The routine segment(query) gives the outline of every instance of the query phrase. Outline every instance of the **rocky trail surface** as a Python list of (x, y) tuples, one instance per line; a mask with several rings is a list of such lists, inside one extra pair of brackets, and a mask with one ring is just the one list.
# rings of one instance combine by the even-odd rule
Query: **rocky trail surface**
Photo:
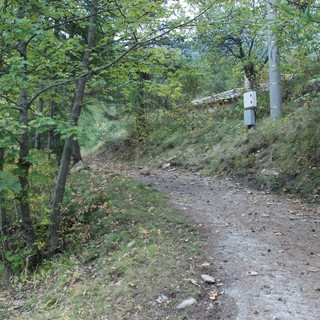
[(149, 183), (166, 194), (170, 202), (178, 211), (182, 212), (199, 231), (202, 241), (206, 244), (207, 259), (214, 267), (213, 276), (220, 280), (216, 305), (217, 312), (207, 317), (199, 313), (196, 319), (233, 319), (242, 320), (259, 319), (263, 320), (276, 319), (282, 320), (293, 319), (305, 320), (320, 319), (320, 214), (319, 207), (311, 206), (300, 201), (296, 201), (259, 191), (251, 190), (229, 179), (222, 179), (181, 172), (168, 168), (166, 170), (143, 168), (138, 169), (122, 166), (121, 171), (125, 171), (139, 180)]

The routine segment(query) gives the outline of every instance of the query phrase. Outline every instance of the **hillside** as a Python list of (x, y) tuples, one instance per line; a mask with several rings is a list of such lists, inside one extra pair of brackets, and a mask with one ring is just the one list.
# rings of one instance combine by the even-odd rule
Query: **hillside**
[[(248, 131), (243, 125), (243, 116), (242, 97), (234, 100), (212, 104), (207, 104), (201, 107), (190, 105), (181, 105), (169, 110), (151, 111), (147, 116), (147, 125), (139, 140), (135, 139), (130, 131), (128, 137), (113, 139), (108, 139), (100, 145), (97, 154), (102, 154), (115, 159), (120, 157), (125, 160), (131, 157), (137, 164), (144, 164), (159, 167), (167, 163), (172, 167), (179, 167), (194, 172), (199, 172), (203, 174), (233, 177), (248, 182), (250, 186), (260, 190), (267, 190), (296, 197), (303, 197), (313, 201), (319, 201), (320, 191), (320, 170), (319, 166), (320, 152), (320, 131), (319, 94), (310, 86), (302, 97), (292, 96), (286, 99), (283, 108), (283, 117), (277, 121), (270, 121), (269, 116), (267, 92), (258, 93), (257, 125), (255, 130)], [(286, 93), (293, 88), (287, 87)]]

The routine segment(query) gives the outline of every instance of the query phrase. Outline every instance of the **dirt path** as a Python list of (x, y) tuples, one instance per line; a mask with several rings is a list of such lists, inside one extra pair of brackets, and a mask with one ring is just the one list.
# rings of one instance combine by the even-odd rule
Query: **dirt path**
[[(320, 319), (320, 216), (319, 208), (312, 208), (297, 201), (289, 200), (262, 192), (250, 190), (229, 180), (222, 180), (173, 171), (152, 170), (150, 175), (144, 176), (127, 168), (137, 179), (150, 183), (167, 194), (174, 207), (185, 214), (199, 229), (207, 247), (207, 259), (214, 267), (214, 277), (219, 278), (223, 284), (219, 289), (218, 310), (215, 319), (236, 319), (240, 320), (261, 319), (294, 319), (305, 320)], [(199, 314), (199, 319), (203, 319)]]

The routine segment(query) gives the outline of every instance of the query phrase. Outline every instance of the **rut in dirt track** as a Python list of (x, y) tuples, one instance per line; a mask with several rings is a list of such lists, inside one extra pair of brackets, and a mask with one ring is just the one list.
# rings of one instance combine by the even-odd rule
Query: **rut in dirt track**
[(286, 199), (258, 191), (253, 191), (231, 181), (173, 171), (153, 170), (149, 176), (140, 176), (138, 172), (129, 169), (137, 179), (150, 183), (167, 194), (174, 207), (185, 214), (192, 223), (198, 226), (206, 243), (208, 259), (214, 264), (215, 272), (214, 276), (222, 280), (223, 285), (220, 289), (219, 299), (223, 307), (216, 316), (216, 319), (236, 319), (240, 320), (261, 319), (292, 319), (307, 320), (320, 319), (320, 221), (319, 208), (311, 207), (300, 202)]

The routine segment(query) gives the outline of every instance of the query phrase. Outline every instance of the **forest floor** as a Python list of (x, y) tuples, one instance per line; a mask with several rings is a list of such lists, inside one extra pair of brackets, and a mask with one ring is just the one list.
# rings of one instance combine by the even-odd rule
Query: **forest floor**
[(123, 173), (128, 173), (136, 179), (150, 184), (165, 193), (171, 206), (187, 217), (198, 231), (206, 249), (207, 260), (213, 267), (212, 276), (219, 280), (217, 284), (215, 310), (209, 314), (201, 310), (200, 304), (189, 307), (198, 311), (191, 319), (235, 319), (240, 320), (261, 319), (294, 319), (305, 320), (320, 319), (320, 207), (311, 205), (299, 200), (294, 200), (261, 191), (249, 189), (240, 183), (236, 183), (230, 179), (222, 179), (179, 171), (175, 168), (159, 169), (148, 169), (147, 175), (137, 168), (120, 164), (119, 169)]
[[(244, 184), (228, 178), (220, 178), (187, 172), (171, 166), (164, 169), (134, 166), (130, 163), (109, 162), (100, 156), (100, 160), (86, 158), (84, 168), (88, 165), (91, 169), (77, 175), (72, 179), (82, 179), (88, 186), (99, 179), (106, 184), (97, 184), (98, 191), (106, 188), (106, 194), (112, 199), (114, 213), (110, 212), (100, 227), (95, 221), (92, 225), (100, 232), (83, 247), (82, 253), (68, 254), (53, 262), (52, 271), (43, 269), (43, 275), (28, 282), (9, 291), (0, 292), (0, 319), (79, 320), (93, 319), (116, 320), (272, 320), (315, 320), (320, 319), (320, 206), (261, 191), (250, 189)], [(181, 310), (176, 306), (194, 297), (193, 304)], [(203, 274), (215, 277), (215, 283), (210, 284), (203, 280)], [(153, 189), (161, 190), (162, 194)]]

